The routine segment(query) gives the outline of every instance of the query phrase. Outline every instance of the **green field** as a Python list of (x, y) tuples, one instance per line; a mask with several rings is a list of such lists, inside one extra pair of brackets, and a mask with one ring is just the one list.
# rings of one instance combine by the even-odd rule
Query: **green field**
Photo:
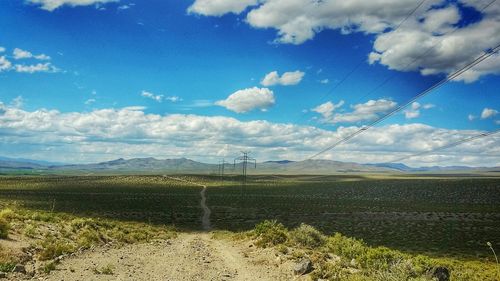
[[(491, 241), (496, 249), (500, 249), (500, 179), (484, 177), (475, 178), (414, 176), (410, 177), (367, 177), (352, 175), (334, 176), (251, 176), (244, 187), (233, 177), (221, 182), (219, 178), (206, 176), (184, 176), (184, 178), (208, 185), (207, 204), (212, 211), (211, 222), (215, 229), (238, 231), (250, 229), (265, 219), (276, 219), (291, 228), (303, 223), (309, 224), (328, 234), (339, 232), (345, 235), (362, 239), (370, 245), (381, 245), (409, 252), (423, 253), (434, 256), (449, 256), (470, 259), (491, 259), (491, 252), (486, 246), (486, 241)], [(76, 215), (171, 225), (183, 230), (200, 230), (202, 210), (199, 205), (201, 187), (159, 176), (21, 176), (0, 176), (0, 207), (15, 206), (28, 209), (67, 213)]]

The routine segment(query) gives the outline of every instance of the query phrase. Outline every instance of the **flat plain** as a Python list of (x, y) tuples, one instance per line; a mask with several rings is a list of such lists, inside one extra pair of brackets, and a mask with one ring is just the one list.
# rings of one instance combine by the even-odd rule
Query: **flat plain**
[[(290, 228), (306, 223), (329, 235), (338, 232), (350, 237), (364, 240), (368, 245), (388, 247), (412, 253), (420, 253), (439, 257), (444, 256), (465, 259), (491, 259), (491, 251), (485, 244), (490, 241), (496, 249), (500, 249), (500, 180), (496, 177), (467, 177), (426, 175), (416, 176), (379, 176), (341, 175), (329, 176), (250, 176), (244, 186), (235, 175), (223, 179), (213, 176), (176, 175), (181, 178), (207, 185), (207, 204), (211, 211), (211, 223), (214, 230), (242, 231), (251, 229), (261, 221), (274, 219)], [(80, 216), (121, 220), (171, 226), (187, 231), (200, 231), (203, 210), (199, 206), (201, 187), (162, 176), (120, 176), (0, 176), (0, 203), (2, 207), (18, 207), (36, 211), (63, 213)]]

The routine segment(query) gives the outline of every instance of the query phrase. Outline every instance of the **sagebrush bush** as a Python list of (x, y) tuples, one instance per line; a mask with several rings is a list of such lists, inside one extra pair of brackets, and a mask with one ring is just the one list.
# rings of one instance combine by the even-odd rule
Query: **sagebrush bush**
[(326, 239), (324, 235), (319, 231), (313, 227), (309, 225), (302, 223), (301, 225), (290, 232), (290, 237), (292, 241), (300, 246), (312, 249), (319, 247), (324, 245)]
[(48, 238), (40, 243), (40, 247), (41, 247), (40, 251), (38, 255), (40, 260), (49, 260), (65, 254), (69, 254), (74, 252), (76, 250), (76, 246), (68, 241), (60, 240), (52, 237)]
[(349, 259), (358, 258), (366, 253), (367, 249), (367, 245), (363, 241), (341, 235), (340, 233), (336, 233), (332, 236), (328, 237), (326, 243), (326, 247), (328, 252), (341, 256), (345, 257)]
[(283, 224), (279, 223), (275, 220), (266, 220), (256, 225), (254, 231), (255, 236), (258, 240), (256, 245), (264, 247), (273, 246), (285, 243), (288, 239), (287, 230)]
[(4, 239), (8, 238), (9, 231), (11, 227), (10, 226), (10, 222), (3, 218), (0, 218), (0, 239)]

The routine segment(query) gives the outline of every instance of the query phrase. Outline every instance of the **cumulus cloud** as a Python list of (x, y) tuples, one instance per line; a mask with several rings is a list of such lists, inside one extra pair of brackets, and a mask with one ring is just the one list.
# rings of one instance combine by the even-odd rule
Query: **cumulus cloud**
[(499, 112), (497, 110), (488, 108), (484, 108), (481, 114), (481, 119), (487, 119), (496, 116)]
[(311, 110), (320, 114), (325, 118), (330, 118), (333, 114), (334, 111), (344, 105), (344, 101), (342, 100), (337, 104), (335, 104), (330, 101), (327, 102), (316, 107), (312, 109)]
[(273, 71), (269, 73), (262, 79), (261, 84), (261, 85), (266, 86), (270, 86), (277, 85), (277, 84), (286, 86), (293, 85), (300, 83), (305, 74), (304, 72), (297, 70), (298, 71), (288, 72), (283, 73), (281, 77), (277, 71)]
[(15, 48), (13, 51), (13, 55), (14, 59), (18, 60), (21, 59), (26, 59), (33, 58), (39, 60), (49, 60), (51, 59), (50, 56), (44, 54), (34, 55), (30, 52), (19, 48)]
[[(128, 158), (135, 157), (188, 157), (192, 155), (214, 155), (212, 160), (224, 156), (235, 156), (241, 150), (253, 150), (258, 160), (277, 159), (301, 160), (330, 145), (339, 139), (359, 130), (358, 126), (340, 127), (333, 131), (325, 130), (310, 126), (276, 123), (260, 120), (244, 122), (230, 117), (175, 114), (169, 115), (148, 114), (144, 112), (144, 107), (111, 108), (95, 110), (88, 112), (61, 112), (56, 110), (42, 109), (27, 111), (0, 103), (0, 140), (5, 151), (19, 152), (26, 151), (25, 155), (11, 155), (15, 156), (27, 156), (66, 162), (80, 161), (85, 162), (93, 162), (122, 157)], [(408, 124), (404, 125), (389, 125), (372, 128), (331, 152), (325, 153), (321, 158), (365, 163), (370, 162), (383, 162), (423, 151), (427, 151), (480, 133), (474, 130), (452, 130), (437, 128), (421, 124)], [(500, 165), (498, 157), (500, 149), (495, 143), (500, 140), (500, 136), (494, 135), (428, 156), (408, 159), (405, 163), (416, 166), (427, 165)], [(161, 153), (168, 150), (168, 156)]]
[(382, 99), (377, 100), (370, 100), (365, 103), (357, 104), (351, 106), (352, 110), (351, 112), (334, 113), (334, 110), (342, 106), (344, 104), (343, 100), (336, 105), (330, 102), (325, 103), (312, 110), (322, 115), (321, 122), (326, 123), (334, 124), (339, 123), (356, 123), (364, 121), (370, 121), (375, 120), (381, 116), (382, 114), (386, 113), (397, 106), (397, 103), (390, 100)]
[(403, 111), (404, 114), (406, 119), (411, 119), (419, 117), (422, 109), (426, 110), (427, 109), (433, 108), (434, 106), (433, 104), (429, 104), (421, 105), (421, 104), (417, 102), (413, 102), (410, 107), (409, 109)]
[(475, 115), (471, 114), (470, 113), (467, 117), (469, 121), (472, 121), (476, 119), (477, 117)]
[[(0, 56), (0, 72), (10, 71), (14, 71), (20, 73), (29, 73), (44, 72), (53, 73), (61, 71), (49, 62), (42, 63), (28, 64), (14, 64), (5, 57), (7, 56)], [(15, 48), (12, 53), (14, 60), (32, 59), (46, 61), (51, 59), (50, 56), (44, 54), (34, 55), (31, 52), (17, 48)]]
[[(403, 24), (399, 25), (418, 4), (413, 0), (373, 0), (369, 1), (359, 0), (346, 1), (328, 0), (317, 1), (285, 0), (245, 1), (197, 1), (193, 5), (204, 3), (204, 11), (217, 8), (217, 12), (213, 13), (194, 10), (189, 11), (206, 15), (219, 15), (235, 11), (220, 3), (237, 2), (241, 4), (238, 13), (251, 6), (246, 16), (246, 22), (253, 27), (265, 29), (271, 28), (277, 30), (276, 43), (301, 44), (314, 38), (317, 33), (327, 29), (339, 30), (344, 34), (359, 32), (373, 35), (375, 38), (372, 51), (368, 56), (370, 63), (379, 63), (386, 66), (390, 69), (402, 71), (419, 71), (424, 75), (441, 73), (450, 74), (478, 56), (485, 50), (495, 46), (500, 40), (500, 3), (494, 3), (482, 12), (482, 17), (476, 22), (456, 27), (466, 14), (459, 11), (460, 4), (481, 11), (489, 2), (474, 0), (460, 0), (456, 3), (437, 0), (425, 1), (418, 11)], [(500, 55), (496, 55), (455, 79), (469, 83), (475, 81), (485, 74), (500, 74)]]
[(223, 15), (227, 13), (232, 13), (239, 14), (249, 6), (256, 5), (260, 0), (237, 0), (239, 1), (231, 0), (196, 0), (188, 9), (188, 13), (194, 13), (203, 15), (208, 16), (219, 16)]
[(224, 100), (217, 101), (215, 104), (224, 107), (229, 110), (233, 111), (237, 113), (243, 113), (251, 111), (255, 109), (260, 109), (264, 111), (275, 103), (275, 100), (273, 91), (267, 88), (262, 88), (254, 87), (236, 91)]
[(73, 7), (80, 6), (85, 6), (103, 4), (111, 2), (117, 2), (120, 0), (28, 0), (26, 1), (35, 5), (40, 6), (40, 8), (49, 11), (54, 11), (54, 10), (66, 5), (69, 6)]
[(12, 63), (4, 56), (0, 56), (0, 72), (6, 71), (11, 69), (12, 65)]
[(7, 51), (6, 50), (6, 48), (5, 47), (1, 47), (0, 45), (0, 53)]

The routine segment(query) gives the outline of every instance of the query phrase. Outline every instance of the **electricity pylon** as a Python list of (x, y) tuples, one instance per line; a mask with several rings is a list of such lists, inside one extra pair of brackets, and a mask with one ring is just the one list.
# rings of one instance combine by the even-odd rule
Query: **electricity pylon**
[(242, 153), (243, 155), (234, 159), (234, 163), (233, 166), (235, 169), (237, 162), (242, 164), (242, 169), (243, 183), (246, 183), (247, 174), (247, 170), (248, 162), (249, 162), (253, 163), (254, 168), (256, 168), (256, 159), (250, 157), (247, 155), (251, 152), (246, 151), (242, 151)]
[(218, 175), (220, 176), (221, 180), (222, 182), (224, 178), (225, 167), (226, 163), (230, 164), (229, 163), (225, 161), (225, 159), (224, 159), (220, 161), (219, 160), (218, 171)]

